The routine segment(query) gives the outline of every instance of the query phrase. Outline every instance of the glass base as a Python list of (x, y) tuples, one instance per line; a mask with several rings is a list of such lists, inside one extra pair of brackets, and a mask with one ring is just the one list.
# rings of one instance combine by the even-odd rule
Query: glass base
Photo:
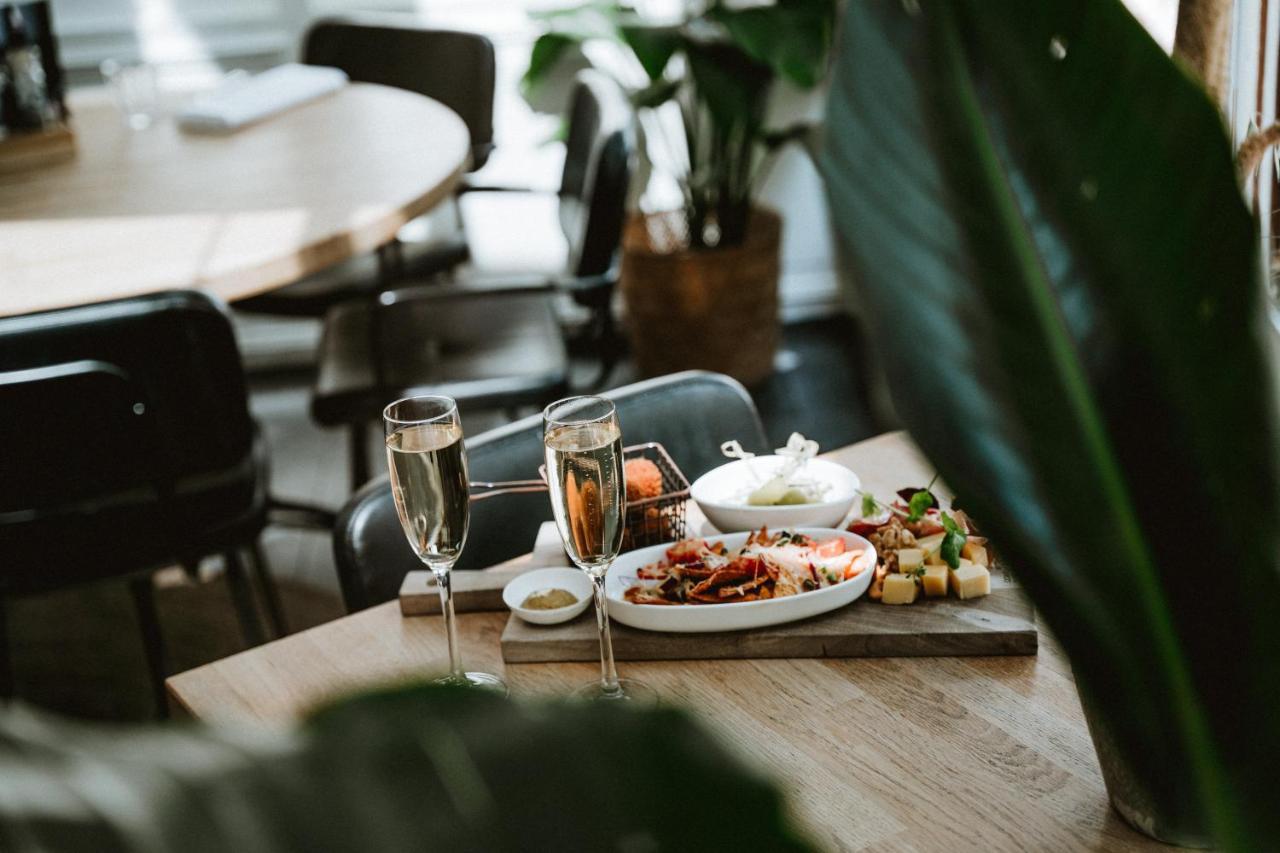
[(658, 692), (644, 682), (626, 678), (622, 678), (618, 680), (619, 689), (615, 691), (607, 691), (600, 679), (579, 687), (572, 695), (576, 699), (609, 702), (613, 701), (626, 702), (645, 707), (654, 707), (659, 703)]
[(452, 675), (446, 675), (433, 680), (432, 684), (471, 687), (491, 691), (503, 696), (509, 696), (509, 691), (507, 685), (501, 678), (490, 673), (474, 671), (467, 671), (464, 679), (459, 679)]

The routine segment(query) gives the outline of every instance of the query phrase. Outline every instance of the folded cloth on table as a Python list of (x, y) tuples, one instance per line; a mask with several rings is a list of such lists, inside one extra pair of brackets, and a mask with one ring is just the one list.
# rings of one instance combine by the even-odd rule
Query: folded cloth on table
[(342, 88), (348, 81), (347, 73), (335, 68), (288, 63), (263, 72), (243, 81), (230, 81), (214, 91), (198, 96), (177, 115), (178, 125), (188, 131), (219, 133), (229, 132)]

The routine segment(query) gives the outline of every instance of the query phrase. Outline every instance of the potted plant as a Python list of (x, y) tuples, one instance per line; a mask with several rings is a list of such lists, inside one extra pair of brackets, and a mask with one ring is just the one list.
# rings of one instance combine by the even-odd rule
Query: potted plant
[(851, 2), (833, 78), (821, 159), (834, 221), (854, 263), (875, 346), (884, 356), (897, 410), (912, 435), (972, 515), (986, 527), (1071, 661), (1112, 802), (1127, 821), (1161, 840), (1237, 850), (1273, 849), (1280, 834), (1280, 788), (1274, 782), (1280, 747), (1280, 619), (1280, 428), (1275, 331), (1268, 322), (1255, 223), (1241, 196), (1231, 148), (1213, 102), (1116, 1), (992, 3), (988, 0)]
[(772, 156), (780, 146), (803, 135), (807, 127), (770, 128), (766, 117), (770, 96), (780, 85), (810, 90), (823, 78), (836, 15), (836, 0), (783, 0), (741, 3), (710, 0), (689, 5), (677, 20), (652, 20), (617, 2), (595, 2), (538, 16), (549, 28), (535, 43), (523, 85), (532, 102), (545, 83), (585, 51), (626, 88), (639, 111), (646, 151), (657, 175), (679, 187), (675, 209), (666, 209), (659, 190), (628, 223), (623, 237), (621, 283), (635, 359), (643, 374), (654, 375), (690, 368), (713, 369), (752, 384), (770, 375), (777, 342), (780, 216), (754, 202)]

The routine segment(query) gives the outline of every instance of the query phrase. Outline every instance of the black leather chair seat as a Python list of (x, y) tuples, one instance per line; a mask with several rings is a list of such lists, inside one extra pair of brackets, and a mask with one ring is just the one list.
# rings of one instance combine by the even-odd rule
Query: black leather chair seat
[[(42, 593), (75, 584), (134, 574), (143, 574), (180, 562), (194, 562), (206, 555), (221, 553), (257, 538), (268, 522), (267, 456), (259, 438), (252, 456), (232, 468), (192, 473), (177, 481), (173, 495), (160, 501), (152, 488), (141, 487), (123, 492), (98, 496), (92, 501), (57, 508), (26, 519), (16, 512), (0, 525), (0, 552), (26, 571), (0, 573), (0, 595), (26, 595)], [(58, 571), (46, 573), (42, 567), (58, 566)]]
[[(415, 292), (413, 298), (401, 300), (398, 293), (387, 293), (382, 300), (366, 300), (337, 306), (327, 317), (321, 347), (320, 369), (312, 399), (312, 414), (320, 424), (333, 425), (376, 420), (388, 402), (415, 393), (440, 393), (454, 397), (461, 406), (483, 407), (543, 404), (566, 392), (569, 360), (546, 289), (506, 289), (494, 300), (495, 291), (437, 287)], [(381, 343), (395, 341), (393, 352), (381, 352)]]
[[(616, 402), (625, 445), (659, 441), (690, 480), (727, 461), (718, 449), (723, 441), (737, 438), (748, 451), (767, 452), (768, 446), (760, 420), (748, 392), (733, 379), (714, 373), (691, 371), (632, 384), (603, 394)], [(387, 478), (383, 475), (361, 488), (342, 510), (334, 532), (335, 559), (347, 609), (358, 610), (395, 598), (406, 572), (423, 568), (408, 544), (399, 523)], [(501, 495), (472, 503), (470, 534), (456, 570), (481, 569), (529, 551), (543, 522), (551, 519), (551, 505), (546, 493)], [(543, 458), (543, 425), (540, 413), (467, 439), (470, 478), (475, 482), (535, 478)]]
[[(0, 319), (0, 628), (5, 598), (116, 577), (128, 580), (159, 712), (168, 707), (163, 683), (168, 670), (149, 572), (174, 563), (192, 564), (208, 555), (222, 555), (228, 588), (248, 644), (264, 639), (248, 568), (256, 575), (277, 634), (285, 631), (283, 611), (257, 541), (270, 512), (288, 509), (304, 523), (324, 523), (326, 512), (310, 507), (282, 504), (269, 498), (267, 454), (248, 408), (242, 366), (225, 306), (197, 291), (174, 291)], [(8, 695), (14, 688), (8, 650), (0, 630), (0, 694)]]

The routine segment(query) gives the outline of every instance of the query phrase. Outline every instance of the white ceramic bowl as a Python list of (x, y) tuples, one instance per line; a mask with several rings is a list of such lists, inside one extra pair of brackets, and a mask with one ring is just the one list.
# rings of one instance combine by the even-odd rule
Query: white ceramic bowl
[(806, 476), (830, 485), (822, 501), (817, 503), (779, 506), (752, 506), (745, 503), (745, 495), (757, 480), (752, 472), (757, 471), (764, 477), (770, 476), (785, 460), (778, 456), (763, 456), (748, 460), (737, 460), (715, 468), (697, 479), (691, 486), (691, 496), (713, 526), (724, 533), (755, 530), (767, 525), (771, 530), (802, 526), (822, 528), (836, 528), (849, 513), (858, 496), (860, 481), (856, 474), (842, 465), (824, 459), (810, 459), (803, 470)]
[[(584, 612), (592, 604), (592, 588), (590, 579), (579, 569), (566, 567), (537, 569), (518, 576), (503, 588), (503, 600), (510, 610), (525, 621), (536, 624), (555, 624), (569, 621)], [(523, 608), (521, 604), (532, 592), (552, 588), (558, 588), (570, 592), (578, 598), (578, 602), (565, 607), (548, 610), (536, 610)]]
[[(800, 532), (817, 539), (843, 538), (849, 548), (865, 549), (864, 568), (856, 577), (828, 587), (774, 599), (720, 604), (676, 605), (635, 604), (622, 598), (626, 589), (635, 581), (638, 568), (662, 559), (670, 543), (637, 550), (621, 555), (611, 567), (607, 576), (606, 591), (610, 616), (619, 623), (646, 630), (668, 632), (710, 632), (740, 630), (801, 620), (845, 606), (860, 597), (868, 588), (874, 575), (876, 556), (874, 546), (863, 537), (841, 530), (809, 528), (798, 528)], [(744, 543), (748, 534), (740, 533), (714, 537), (732, 551)]]

